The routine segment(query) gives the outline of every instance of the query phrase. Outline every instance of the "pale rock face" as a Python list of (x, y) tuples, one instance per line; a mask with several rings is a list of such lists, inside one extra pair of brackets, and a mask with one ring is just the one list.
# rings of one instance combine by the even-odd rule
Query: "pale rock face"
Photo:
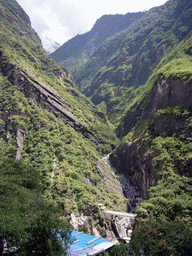
[(162, 45), (158, 47), (156, 54), (156, 58), (159, 62), (161, 60), (166, 52), (167, 47), (167, 43), (163, 43)]
[(93, 234), (96, 236), (100, 236), (100, 234), (96, 228), (94, 226), (93, 229)]
[(17, 134), (16, 139), (18, 149), (16, 155), (16, 160), (20, 160), (21, 159), (21, 155), (23, 150), (23, 145), (25, 138), (25, 134), (19, 130), (17, 130)]
[(176, 106), (184, 104), (187, 104), (192, 105), (192, 97), (191, 92), (192, 94), (192, 89), (191, 84), (186, 82), (178, 79), (174, 79), (170, 81), (170, 82), (165, 79), (160, 79), (157, 83), (153, 88), (150, 95), (149, 96), (149, 101), (148, 106), (149, 112), (151, 112), (153, 116), (157, 110), (163, 108), (167, 106)]
[(118, 232), (120, 238), (123, 238), (128, 236), (128, 230), (131, 230), (133, 222), (132, 223), (131, 219), (127, 218), (122, 218), (124, 219), (116, 220), (116, 228)]
[(71, 213), (71, 219), (70, 223), (75, 230), (78, 230), (78, 227), (84, 225), (87, 220), (87, 217), (80, 213), (73, 213), (75, 212)]

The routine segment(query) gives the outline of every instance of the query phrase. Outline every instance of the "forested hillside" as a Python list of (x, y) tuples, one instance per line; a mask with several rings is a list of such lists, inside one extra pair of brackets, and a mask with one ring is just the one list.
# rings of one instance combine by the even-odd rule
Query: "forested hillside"
[(191, 134), (192, 102), (192, 59), (191, 55), (192, 43), (192, 36), (188, 35), (181, 43), (177, 44), (169, 54), (164, 56), (157, 69), (152, 75), (144, 87), (144, 92), (140, 96), (136, 97), (132, 104), (127, 107), (116, 131), (119, 136), (126, 135), (117, 149), (111, 156), (111, 161), (116, 169), (121, 173), (128, 175), (131, 180), (139, 189), (143, 197), (147, 201), (143, 201), (137, 211), (138, 215), (136, 227), (131, 244), (133, 251), (138, 253), (142, 249), (145, 255), (190, 255), (192, 252), (192, 213), (192, 160), (191, 156), (192, 146)]
[[(109, 37), (102, 43), (98, 47), (83, 66), (81, 66), (78, 72), (72, 73), (78, 87), (86, 96), (90, 97), (94, 104), (99, 105), (101, 110), (106, 112), (110, 120), (113, 124), (117, 125), (126, 105), (129, 105), (137, 95), (143, 92), (143, 86), (147, 81), (165, 54), (167, 54), (191, 32), (191, 5), (190, 1), (169, 0), (165, 5), (154, 8), (142, 15), (143, 16), (124, 30)], [(65, 58), (60, 51), (60, 59)]]
[(76, 36), (67, 42), (62, 45), (58, 50), (51, 54), (51, 57), (60, 65), (67, 68), (73, 75), (75, 78), (79, 70), (89, 59), (94, 53), (100, 45), (102, 43), (108, 38), (117, 33), (132, 25), (136, 21), (145, 13), (140, 12), (138, 13), (128, 13), (125, 15), (105, 15), (98, 19), (92, 29), (88, 32), (84, 34)]
[(150, 10), (128, 28), (108, 38), (103, 42), (80, 70), (74, 75), (78, 88), (106, 113), (112, 123), (116, 126), (115, 130), (117, 135), (121, 140), (120, 145), (113, 152), (110, 157), (111, 163), (118, 173), (126, 176), (139, 190), (144, 200), (137, 209), (138, 214), (133, 236), (128, 250), (126, 250), (127, 255), (192, 255), (192, 249), (192, 177), (192, 160), (191, 156), (192, 144), (191, 138), (192, 98), (192, 56), (191, 52), (192, 46), (192, 2), (188, 0), (170, 0), (164, 5)]
[[(65, 67), (58, 66), (43, 50), (39, 37), (31, 27), (29, 18), (15, 0), (0, 0), (0, 167), (0, 230), (9, 245), (18, 247), (17, 255), (32, 255), (34, 251), (38, 255), (60, 255), (65, 252), (66, 247), (62, 248), (57, 236), (59, 231), (67, 244), (70, 238), (69, 223), (73, 216), (85, 220), (81, 225), (77, 224), (78, 229), (88, 233), (98, 232), (102, 236), (112, 235), (114, 220), (108, 222), (98, 206), (100, 202), (110, 210), (127, 211), (127, 205), (132, 198), (125, 198), (127, 186), (132, 186), (144, 200), (137, 209), (137, 216), (131, 241), (128, 247), (113, 250), (105, 255), (141, 255), (148, 256), (173, 255), (192, 256), (192, 66), (192, 0), (169, 0), (165, 5), (154, 8), (145, 13), (110, 16), (106, 15), (97, 21), (93, 29), (84, 35), (75, 37), (57, 51), (60, 65), (73, 63), (75, 73), (71, 75)], [(101, 158), (110, 153), (111, 164), (116, 176)], [(126, 184), (121, 185), (116, 175), (123, 177)], [(65, 48), (66, 56), (59, 55)], [(112, 33), (111, 26), (116, 28)]]
[(130, 246), (135, 253), (139, 255), (142, 251), (145, 255), (190, 255), (192, 252), (191, 242), (192, 236), (192, 195), (191, 191), (192, 179), (192, 170), (191, 153), (192, 147), (191, 136), (192, 132), (191, 128), (192, 106), (192, 59), (191, 55), (192, 43), (192, 36), (190, 23), (192, 19), (192, 5), (191, 1), (169, 1), (168, 3), (175, 3), (173, 15), (177, 14), (177, 18), (172, 24), (173, 34), (177, 39), (172, 46), (166, 50), (161, 60), (144, 86), (141, 94), (136, 96), (132, 103), (127, 105), (116, 131), (118, 136), (122, 137), (123, 139), (120, 145), (111, 156), (111, 161), (117, 170), (127, 175), (130, 179), (138, 188), (145, 200), (137, 210), (138, 215), (134, 233)]
[[(111, 174), (101, 159), (104, 155), (109, 153), (117, 145), (118, 141), (115, 134), (111, 131), (109, 122), (86, 97), (77, 90), (69, 72), (65, 69), (57, 66), (53, 60), (44, 52), (39, 38), (31, 26), (29, 18), (15, 0), (0, 0), (0, 58), (1, 62), (0, 71), (0, 153), (1, 171), (0, 194), (1, 198), (0, 217), (0, 231), (9, 242), (22, 248), (21, 242), (30, 236), (35, 239), (36, 233), (31, 233), (38, 220), (42, 225), (42, 229), (48, 226), (51, 233), (55, 224), (55, 229), (63, 227), (63, 222), (58, 222), (61, 217), (67, 218), (68, 223), (72, 212), (83, 213), (90, 217), (87, 229), (96, 228), (101, 229), (99, 222), (99, 209), (98, 204), (103, 202), (108, 207), (121, 210), (126, 210), (126, 201), (119, 182), (115, 176)], [(32, 247), (43, 252), (44, 248), (38, 248), (38, 243), (30, 241)], [(47, 240), (51, 244), (46, 245), (51, 248), (55, 241)], [(52, 216), (52, 221), (47, 217), (42, 219), (42, 215)], [(53, 221), (57, 219), (58, 225)]]

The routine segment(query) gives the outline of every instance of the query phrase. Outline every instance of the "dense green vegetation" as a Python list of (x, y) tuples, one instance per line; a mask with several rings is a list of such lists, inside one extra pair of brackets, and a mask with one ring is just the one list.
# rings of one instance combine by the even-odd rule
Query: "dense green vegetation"
[[(191, 192), (192, 136), (191, 81), (192, 71), (191, 1), (170, 0), (162, 7), (154, 8), (148, 12), (129, 28), (106, 39), (97, 49), (84, 66), (79, 69), (76, 79), (79, 87), (98, 107), (78, 91), (69, 73), (57, 65), (42, 49), (39, 38), (31, 28), (29, 18), (14, 0), (0, 0), (0, 61), (0, 156), (1, 171), (0, 192), (0, 231), (9, 243), (19, 248), (18, 255), (30, 255), (34, 249), (37, 255), (61, 255), (63, 250), (56, 236), (59, 230), (67, 243), (69, 238), (65, 221), (69, 222), (71, 212), (80, 212), (88, 216), (88, 224), (78, 228), (92, 233), (92, 227), (96, 227), (104, 233), (99, 220), (101, 218), (98, 203), (102, 203), (108, 208), (122, 211), (126, 210), (126, 199), (116, 194), (112, 184), (119, 184), (115, 175), (109, 178), (108, 170), (101, 158), (117, 147), (113, 154), (117, 161), (119, 169), (123, 166), (123, 172), (130, 171), (130, 178), (141, 177), (139, 181), (134, 180), (133, 185), (138, 183), (143, 179), (142, 190), (149, 180), (144, 179), (149, 177), (158, 183), (146, 192), (146, 199), (137, 210), (138, 215), (136, 229), (129, 247), (121, 246), (110, 250), (111, 255), (180, 255), (191, 255), (192, 229), (191, 220), (192, 196)], [(103, 113), (116, 125), (116, 134), (123, 139), (120, 144), (112, 130), (112, 126)], [(142, 175), (136, 172), (140, 170), (138, 162), (142, 164)]]
[[(1, 218), (0, 227), (0, 232), (6, 240), (8, 247), (14, 246), (18, 249), (15, 255), (32, 255), (34, 251), (36, 255), (60, 255), (66, 252), (67, 244), (70, 240), (70, 228), (67, 222), (60, 217), (62, 209), (49, 201), (42, 195), (45, 187), (42, 183), (39, 172), (35, 169), (21, 161), (17, 162), (13, 159), (4, 157), (1, 153), (0, 165), (1, 164), (0, 174), (1, 176), (0, 185), (0, 220)], [(66, 244), (62, 244), (57, 238), (57, 234), (61, 234)]]
[[(6, 1), (0, 0), (0, 20), (1, 24), (0, 35), (0, 133), (0, 150), (7, 159), (16, 158), (22, 162), (15, 163), (12, 159), (9, 163), (10, 175), (8, 181), (2, 166), (2, 182), (6, 181), (6, 189), (2, 203), (5, 207), (1, 216), (9, 209), (8, 219), (2, 217), (0, 224), (1, 231), (5, 238), (11, 237), (10, 243), (20, 247), (19, 240), (25, 241), (26, 245), (22, 243), (22, 251), (30, 250), (33, 246), (38, 252), (43, 242), (45, 245), (43, 255), (57, 255), (60, 251), (60, 246), (56, 239), (56, 231), (64, 226), (63, 220), (59, 221), (60, 217), (69, 216), (68, 223), (72, 212), (81, 212), (90, 217), (90, 226), (99, 224), (99, 211), (98, 203), (104, 203), (108, 208), (126, 210), (126, 201), (124, 197), (116, 194), (111, 186), (107, 185), (107, 169), (101, 158), (112, 150), (118, 143), (116, 136), (113, 132), (108, 121), (89, 100), (76, 89), (73, 81), (67, 71), (58, 66), (43, 50), (38, 37), (31, 27), (28, 17), (14, 0)], [(39, 175), (33, 181), (40, 185), (31, 189), (22, 184), (16, 185), (13, 197), (7, 198), (11, 190), (11, 182), (17, 178), (23, 180), (31, 171), (31, 175), (26, 179), (33, 179), (35, 173)], [(17, 197), (10, 206), (5, 204), (6, 200), (11, 201), (17, 193), (21, 195), (21, 199)], [(12, 222), (7, 223), (15, 214), (16, 223), (8, 233)], [(11, 169), (16, 170), (21, 173), (21, 177), (17, 174), (11, 173)], [(55, 106), (59, 105), (67, 114), (58, 110)], [(38, 237), (39, 229), (42, 229), (44, 233)], [(113, 182), (118, 183), (117, 178), (113, 176)], [(22, 199), (26, 193), (26, 198), (22, 206)], [(50, 254), (48, 253), (51, 247), (55, 248)], [(33, 216), (30, 221), (30, 209)], [(100, 168), (97, 167), (100, 160)], [(26, 171), (23, 175), (21, 170)], [(48, 238), (45, 243), (45, 236)], [(99, 114), (104, 119), (99, 118)], [(73, 121), (73, 117), (78, 121)], [(13, 242), (14, 238), (17, 244)]]
[(140, 226), (139, 230), (135, 232), (134, 236), (131, 243), (131, 247), (138, 253), (135, 255), (141, 255), (144, 251), (144, 255), (191, 255), (192, 251), (192, 218), (191, 214), (192, 206), (192, 193), (191, 189), (192, 183), (192, 178), (181, 177), (177, 174), (170, 174), (170, 172), (166, 172), (166, 179), (159, 181), (157, 185), (149, 189), (149, 200), (142, 203), (138, 211)]
[[(121, 117), (125, 109), (125, 106), (129, 106), (137, 96), (143, 92), (143, 87), (153, 72), (161, 61), (163, 57), (169, 55), (175, 46), (179, 52), (179, 43), (191, 33), (191, 3), (188, 1), (171, 0), (164, 5), (150, 10), (129, 27), (122, 31), (106, 39), (89, 58), (85, 64), (81, 65), (78, 71), (74, 73), (74, 78), (79, 89), (103, 110), (104, 108), (110, 120), (113, 124), (118, 125)], [(175, 65), (186, 64), (185, 59), (181, 60), (178, 55), (177, 63), (172, 63), (169, 58), (169, 66)], [(188, 64), (188, 70), (190, 70), (190, 56), (186, 60)], [(182, 69), (179, 72), (183, 74)], [(164, 69), (168, 69), (165, 65)]]
[(118, 14), (114, 15), (105, 15), (98, 19), (92, 29), (88, 32), (84, 34), (76, 36), (67, 42), (57, 50), (50, 55), (59, 65), (64, 67), (68, 69), (72, 73), (74, 77), (82, 65), (86, 64), (89, 59), (89, 57), (93, 55), (102, 42), (106, 39), (130, 26), (145, 13), (140, 12), (138, 13), (128, 13), (125, 15)]

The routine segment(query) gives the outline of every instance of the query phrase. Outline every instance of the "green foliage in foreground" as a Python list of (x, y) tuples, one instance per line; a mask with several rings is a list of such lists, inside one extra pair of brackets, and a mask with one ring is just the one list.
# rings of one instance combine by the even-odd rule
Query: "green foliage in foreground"
[(161, 255), (181, 255), (190, 256), (192, 253), (192, 178), (181, 177), (178, 175), (170, 175), (167, 179), (159, 181), (157, 185), (149, 189), (149, 200), (142, 202), (138, 210), (138, 214), (140, 225), (139, 230), (135, 232), (134, 236), (131, 242), (131, 247), (137, 254), (135, 255), (143, 255), (139, 252), (143, 252), (146, 255), (152, 256)]
[[(70, 238), (70, 233), (68, 224), (63, 220), (59, 216), (60, 209), (53, 204), (47, 201), (43, 196), (44, 187), (41, 183), (41, 178), (37, 171), (33, 168), (27, 165), (22, 161), (17, 162), (13, 159), (9, 159), (1, 156), (0, 162), (1, 166), (0, 171), (1, 176), (0, 185), (0, 232), (6, 240), (9, 246), (13, 246), (18, 248), (16, 255), (32, 255), (34, 250), (36, 255), (60, 255), (65, 252), (67, 244)], [(57, 238), (57, 233), (60, 233), (62, 238), (64, 239), (64, 245)]]

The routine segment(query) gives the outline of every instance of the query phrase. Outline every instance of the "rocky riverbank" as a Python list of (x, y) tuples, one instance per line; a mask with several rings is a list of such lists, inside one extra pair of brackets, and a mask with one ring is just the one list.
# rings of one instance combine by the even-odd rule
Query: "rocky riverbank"
[(114, 175), (116, 175), (118, 178), (120, 183), (121, 183), (123, 191), (124, 194), (127, 199), (127, 212), (131, 213), (135, 213), (137, 207), (143, 199), (142, 199), (137, 187), (134, 186), (129, 178), (123, 174), (119, 174), (116, 169), (111, 166), (109, 156), (110, 158), (110, 154), (109, 154), (101, 159), (106, 163), (107, 164), (108, 164), (112, 171)]

